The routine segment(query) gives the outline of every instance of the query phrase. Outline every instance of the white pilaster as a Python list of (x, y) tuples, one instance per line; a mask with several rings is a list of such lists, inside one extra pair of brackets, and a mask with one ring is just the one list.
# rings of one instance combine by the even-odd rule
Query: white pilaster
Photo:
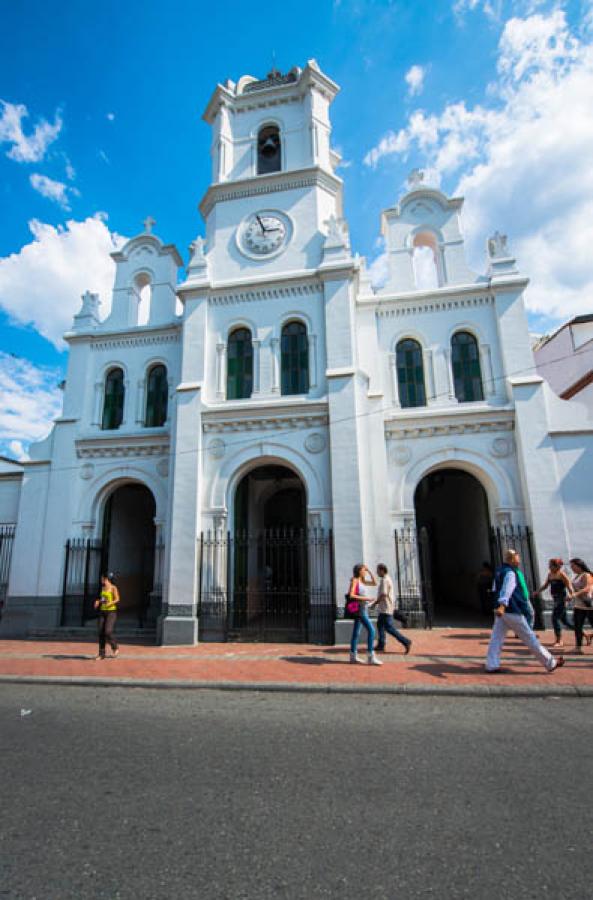
[(252, 393), (255, 394), (260, 392), (260, 359), (261, 339), (252, 339), (253, 357), (253, 386)]
[(217, 353), (217, 382), (216, 393), (217, 399), (224, 400), (226, 396), (226, 343), (217, 343), (216, 347)]
[(392, 395), (392, 405), (400, 409), (401, 406), (399, 396), (399, 391), (397, 375), (396, 353), (389, 353), (389, 364)]
[(309, 366), (309, 388), (316, 388), (318, 379), (317, 370), (317, 336), (314, 334), (308, 334)]
[(272, 383), (271, 388), (272, 393), (280, 393), (280, 342), (278, 338), (273, 338), (270, 340), (271, 356)]

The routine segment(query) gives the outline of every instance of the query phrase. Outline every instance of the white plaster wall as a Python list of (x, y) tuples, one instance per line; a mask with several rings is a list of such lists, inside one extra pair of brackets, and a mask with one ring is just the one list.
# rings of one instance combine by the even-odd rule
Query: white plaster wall
[(21, 489), (21, 476), (15, 477), (4, 477), (0, 478), (0, 525), (5, 524), (13, 524), (17, 522)]

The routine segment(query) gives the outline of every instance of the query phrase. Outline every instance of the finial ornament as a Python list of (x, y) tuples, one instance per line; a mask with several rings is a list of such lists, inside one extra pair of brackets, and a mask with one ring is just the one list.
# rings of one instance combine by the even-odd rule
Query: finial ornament
[(148, 216), (143, 223), (145, 233), (150, 234), (152, 233), (152, 227), (156, 224), (156, 220), (150, 216)]
[(424, 171), (418, 168), (414, 168), (409, 174), (407, 180), (408, 187), (412, 190), (420, 186), (424, 180), (425, 176)]
[(331, 243), (344, 244), (345, 240), (343, 221), (336, 218), (336, 217), (333, 213), (325, 222), (328, 229), (327, 238)]
[(487, 244), (489, 257), (493, 259), (500, 258), (505, 258), (510, 256), (510, 252), (508, 246), (508, 236), (496, 231), (488, 240)]
[(204, 251), (205, 241), (200, 235), (193, 241), (192, 241), (189, 247), (192, 261), (204, 259), (205, 255)]

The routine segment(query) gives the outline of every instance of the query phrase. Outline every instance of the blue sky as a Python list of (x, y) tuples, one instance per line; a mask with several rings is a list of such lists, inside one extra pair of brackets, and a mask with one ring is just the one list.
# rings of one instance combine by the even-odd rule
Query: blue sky
[(332, 109), (333, 144), (343, 152), (346, 210), (354, 248), (367, 257), (380, 279), (379, 214), (403, 192), (406, 174), (415, 166), (428, 168), (428, 177), (449, 193), (462, 191), (467, 199), (464, 219), (470, 260), (480, 268), (485, 238), (497, 228), (507, 233), (523, 270), (533, 279), (527, 296), (533, 328), (544, 329), (577, 312), (590, 311), (593, 296), (588, 245), (593, 235), (591, 210), (593, 183), (586, 151), (592, 146), (593, 70), (592, 54), (593, 2), (438, 0), (429, 4), (400, 0), (322, 0), (280, 4), (200, 3), (181, 0), (91, 4), (76, 0), (0, 0), (3, 27), (0, 43), (0, 449), (18, 455), (32, 438), (40, 437), (60, 403), (54, 387), (64, 369), (65, 353), (60, 338), (87, 287), (107, 298), (111, 273), (108, 254), (112, 237), (135, 235), (147, 213), (157, 220), (156, 232), (186, 255), (189, 242), (202, 230), (197, 205), (209, 182), (209, 129), (200, 116), (216, 83), (248, 73), (262, 78), (274, 62), (283, 71), (312, 57), (342, 87)]

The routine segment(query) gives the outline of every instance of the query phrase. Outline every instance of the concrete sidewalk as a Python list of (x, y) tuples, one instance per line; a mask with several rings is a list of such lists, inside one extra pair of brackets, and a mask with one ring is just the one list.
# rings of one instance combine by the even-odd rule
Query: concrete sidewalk
[[(348, 647), (280, 644), (202, 644), (195, 647), (161, 647), (122, 643), (119, 658), (95, 661), (96, 643), (19, 640), (0, 640), (0, 681), (16, 681), (107, 686), (176, 687), (265, 690), (343, 692), (515, 695), (554, 695), (593, 696), (593, 650), (586, 648), (583, 656), (574, 655), (572, 643), (567, 636), (565, 651), (566, 665), (551, 675), (546, 672), (515, 638), (506, 641), (502, 672), (491, 675), (484, 673), (484, 661), (489, 635), (487, 630), (450, 628), (407, 632), (414, 642), (410, 654), (404, 657), (401, 647), (391, 640), (387, 652), (381, 655), (382, 667), (349, 664)], [(550, 647), (554, 634), (547, 632), (539, 637)]]

